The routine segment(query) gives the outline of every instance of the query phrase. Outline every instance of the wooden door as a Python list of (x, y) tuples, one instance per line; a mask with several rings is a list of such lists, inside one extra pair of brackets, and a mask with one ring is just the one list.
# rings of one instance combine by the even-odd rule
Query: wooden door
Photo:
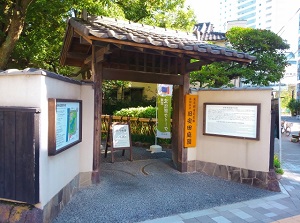
[(36, 109), (12, 108), (0, 108), (0, 198), (10, 199), (34, 204), (39, 202), (39, 139), (38, 135), (39, 127), (39, 116)]

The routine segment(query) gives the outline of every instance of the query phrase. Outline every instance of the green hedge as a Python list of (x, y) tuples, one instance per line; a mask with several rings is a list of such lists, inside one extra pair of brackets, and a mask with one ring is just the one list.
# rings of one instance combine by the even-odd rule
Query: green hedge
[(156, 108), (151, 106), (147, 106), (147, 107), (128, 108), (124, 108), (118, 111), (114, 112), (114, 115), (119, 116), (129, 117), (144, 118), (155, 118), (156, 116)]

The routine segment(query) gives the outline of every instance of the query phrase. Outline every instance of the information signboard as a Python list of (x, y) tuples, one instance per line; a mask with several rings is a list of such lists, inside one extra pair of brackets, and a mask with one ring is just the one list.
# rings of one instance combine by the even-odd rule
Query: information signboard
[(126, 148), (130, 147), (130, 135), (129, 128), (128, 124), (114, 124), (112, 127), (112, 133), (113, 147), (116, 148)]
[(80, 142), (81, 142), (82, 138), (81, 125), (82, 127), (82, 101), (78, 100), (53, 99), (49, 99), (48, 104), (49, 114), (48, 113), (49, 124), (48, 155), (55, 155), (67, 149)]
[(198, 95), (185, 95), (185, 116), (184, 135), (184, 146), (185, 148), (190, 147), (196, 147), (197, 131), (198, 108)]
[(114, 161), (114, 152), (117, 150), (123, 150), (122, 156), (124, 156), (125, 152), (125, 150), (129, 150), (130, 154), (130, 156), (129, 160), (131, 161), (133, 160), (132, 147), (131, 139), (130, 126), (130, 122), (112, 122), (112, 120), (110, 116), (109, 123), (109, 129), (106, 143), (105, 154), (105, 158), (107, 157), (108, 149), (109, 146), (111, 149), (111, 158), (112, 164)]
[(208, 103), (204, 103), (204, 135), (215, 135), (220, 136), (241, 138), (259, 140), (259, 134), (260, 112), (260, 104), (226, 104)]

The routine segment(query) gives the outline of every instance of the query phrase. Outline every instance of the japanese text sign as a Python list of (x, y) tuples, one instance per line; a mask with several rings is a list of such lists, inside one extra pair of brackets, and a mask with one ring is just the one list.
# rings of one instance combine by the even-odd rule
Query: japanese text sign
[(196, 145), (197, 133), (197, 129), (198, 109), (198, 95), (185, 95), (185, 115), (184, 134), (184, 147), (195, 147)]

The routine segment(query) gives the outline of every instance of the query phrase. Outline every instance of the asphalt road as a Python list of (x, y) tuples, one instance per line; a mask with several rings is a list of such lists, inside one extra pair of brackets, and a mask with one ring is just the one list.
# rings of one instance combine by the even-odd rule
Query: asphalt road
[(280, 150), (280, 140), (276, 139), (274, 144), (275, 148), (275, 153), (280, 154), (281, 154), (281, 157), (283, 169), (287, 169), (295, 173), (300, 173), (300, 142), (294, 143), (290, 141), (292, 137), (292, 134), (297, 134), (298, 136), (300, 129), (300, 120), (295, 118), (296, 117), (283, 116), (282, 119), (283, 120), (294, 123), (293, 124), (291, 128), (292, 132), (291, 136), (287, 136), (284, 134), (281, 135), (281, 153)]

